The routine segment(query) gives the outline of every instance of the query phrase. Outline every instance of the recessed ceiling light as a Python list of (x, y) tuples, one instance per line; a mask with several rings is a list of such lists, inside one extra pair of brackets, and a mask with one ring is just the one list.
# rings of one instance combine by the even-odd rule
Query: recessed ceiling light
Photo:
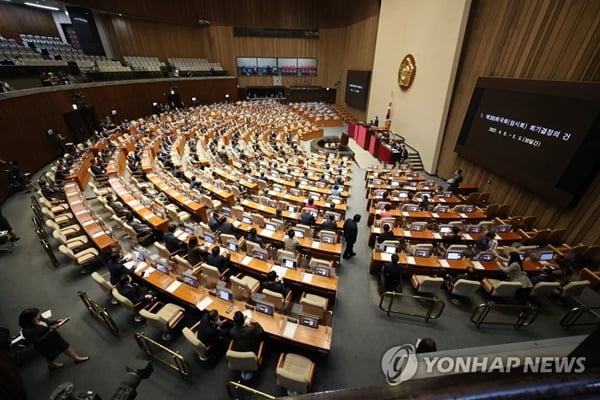
[(59, 9), (58, 7), (50, 6), (45, 5), (36, 3), (24, 2), (25, 5), (38, 8), (47, 9), (45, 10), (59, 11)]

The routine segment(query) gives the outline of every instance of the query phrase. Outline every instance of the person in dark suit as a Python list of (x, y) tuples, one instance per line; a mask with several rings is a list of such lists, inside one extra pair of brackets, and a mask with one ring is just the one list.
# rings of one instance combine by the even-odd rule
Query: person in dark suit
[(213, 212), (211, 216), (208, 221), (208, 225), (212, 232), (213, 230), (213, 232), (217, 231), (220, 226), (221, 222), (219, 216), (216, 212)]
[(196, 332), (198, 339), (206, 346), (210, 346), (216, 343), (220, 338), (228, 336), (229, 332), (229, 329), (225, 327), (224, 321), (219, 318), (219, 313), (215, 310), (210, 310), (202, 315), (201, 319)]
[(220, 254), (220, 247), (215, 245), (212, 249), (210, 254), (206, 257), (206, 263), (210, 265), (218, 268), (221, 273), (226, 269), (230, 258), (229, 254), (225, 257)]
[(119, 282), (119, 278), (124, 274), (127, 274), (128, 270), (121, 262), (121, 258), (120, 254), (115, 252), (111, 254), (107, 265), (110, 276), (110, 283), (115, 285)]
[(458, 226), (453, 226), (452, 229), (452, 233), (445, 236), (441, 240), (444, 245), (447, 245), (458, 244), (462, 242), (462, 237), (460, 234), (461, 230)]
[(315, 224), (315, 217), (308, 210), (304, 210), (301, 214), (299, 218), (299, 222), (304, 225), (311, 226)]
[(196, 236), (191, 236), (188, 242), (188, 249), (187, 251), (188, 255), (187, 259), (189, 263), (193, 266), (204, 261), (208, 255), (208, 252), (202, 247), (198, 246), (198, 240)]
[(217, 230), (217, 231), (221, 233), (226, 234), (234, 235), (235, 233), (233, 224), (227, 220), (227, 217), (223, 216), (220, 219), (220, 224)]
[(245, 316), (241, 311), (237, 311), (234, 315), (234, 325), (230, 330), (229, 335), (233, 342), (232, 346), (232, 350), (240, 352), (245, 352), (249, 351), (256, 352), (260, 343), (261, 338), (264, 332), (262, 326), (257, 322), (250, 319), (246, 320)]
[(361, 214), (357, 214), (351, 219), (347, 219), (344, 224), (343, 229), (343, 235), (346, 242), (346, 247), (343, 256), (344, 259), (348, 259), (356, 255), (353, 250), (353, 246), (357, 239), (358, 231), (358, 223), (361, 219)]
[(454, 176), (447, 181), (448, 185), (447, 190), (452, 192), (455, 193), (458, 189), (463, 180), (462, 169), (456, 169), (455, 174)]
[(265, 248), (265, 242), (261, 239), (263, 238), (258, 237), (257, 232), (258, 231), (254, 228), (250, 228), (252, 229), (249, 232), (249, 236), (245, 239), (248, 241), (256, 243), (262, 248)]
[(123, 218), (124, 217), (128, 214), (128, 210), (119, 202), (116, 199), (113, 195), (109, 195), (111, 196), (107, 196), (107, 204), (115, 213), (119, 218)]
[(335, 220), (335, 218), (333, 214), (329, 214), (324, 220), (321, 225), (323, 229), (335, 231), (337, 228), (337, 224)]
[(403, 267), (399, 262), (399, 258), (397, 254), (392, 254), (391, 261), (385, 264), (382, 269), (383, 286), (384, 290), (388, 290), (400, 292), (402, 291), (402, 282), (401, 275)]
[(116, 286), (117, 291), (123, 296), (130, 300), (134, 304), (143, 303), (147, 303), (154, 300), (155, 298), (154, 294), (146, 287), (141, 287), (135, 283), (132, 283), (131, 277), (127, 274), (122, 274)]
[(389, 224), (384, 224), (382, 228), (383, 232), (377, 236), (377, 243), (382, 243), (383, 241), (390, 240), (394, 240), (394, 236), (393, 232), (392, 232)]
[(182, 241), (175, 236), (174, 233), (177, 227), (173, 224), (169, 224), (168, 231), (163, 235), (163, 239), (167, 248), (170, 253), (179, 252), (183, 252), (187, 249), (187, 245)]
[(65, 364), (55, 361), (59, 354), (63, 353), (74, 360), (76, 364), (89, 360), (89, 357), (79, 355), (63, 338), (57, 330), (64, 320), (49, 321), (41, 317), (39, 308), (29, 308), (22, 311), (19, 317), (19, 325), (21, 326), (23, 335), (28, 342), (32, 343), (35, 349), (46, 358), (49, 369), (58, 369)]
[(278, 277), (276, 271), (270, 271), (267, 275), (267, 280), (261, 283), (261, 289), (265, 289), (282, 294), (285, 297), (290, 290), (290, 289), (284, 286), (282, 279)]

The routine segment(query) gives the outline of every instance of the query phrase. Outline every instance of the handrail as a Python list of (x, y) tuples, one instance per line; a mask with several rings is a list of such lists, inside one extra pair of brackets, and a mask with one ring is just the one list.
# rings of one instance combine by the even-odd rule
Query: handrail
[[(574, 326), (587, 326), (596, 325), (600, 324), (600, 314), (595, 310), (600, 310), (600, 306), (590, 307), (584, 304), (581, 304), (569, 310), (563, 317), (560, 322), (561, 327), (567, 330)], [(578, 320), (587, 313), (589, 313), (595, 317), (598, 320), (594, 322), (587, 322), (577, 323)]]
[[(445, 307), (445, 302), (436, 297), (429, 297), (417, 296), (396, 292), (392, 292), (386, 291), (380, 295), (379, 309), (387, 313), (387, 317), (391, 314), (397, 314), (421, 317), (427, 322), (431, 319), (436, 319), (440, 317)], [(397, 311), (392, 311), (394, 300), (402, 298), (409, 298), (430, 304), (425, 314)], [(385, 298), (389, 298), (390, 299), (386, 310), (383, 305)], [(438, 308), (436, 313), (436, 306)]]
[[(230, 381), (226, 384), (226, 388), (230, 399), (235, 400), (245, 400), (244, 394), (246, 392), (260, 397), (266, 399), (276, 399), (276, 397), (244, 385), (238, 382)], [(236, 392), (232, 392), (233, 389)]]
[(93, 299), (89, 297), (85, 291), (78, 291), (77, 293), (88, 310), (92, 316), (101, 322), (105, 326), (109, 329), (112, 334), (118, 337), (119, 333), (119, 330), (112, 318), (105, 308), (96, 303)]
[[(519, 305), (511, 304), (500, 304), (492, 302), (486, 302), (478, 305), (473, 311), (470, 320), (475, 324), (477, 328), (480, 328), (482, 324), (501, 325), (512, 325), (517, 330), (524, 326), (530, 326), (535, 320), (539, 312), (538, 308), (530, 304)], [(489, 314), (493, 309), (498, 310), (514, 311), (517, 312), (515, 321), (486, 321)]]
[[(185, 378), (191, 376), (191, 371), (188, 363), (184, 357), (178, 352), (174, 351), (150, 338), (145, 336), (143, 332), (137, 332), (133, 335), (136, 341), (141, 350), (145, 353), (147, 357), (152, 358), (161, 363), (178, 372), (182, 378)], [(157, 349), (168, 354), (172, 357), (173, 362), (171, 362), (167, 359), (162, 357), (152, 350)]]

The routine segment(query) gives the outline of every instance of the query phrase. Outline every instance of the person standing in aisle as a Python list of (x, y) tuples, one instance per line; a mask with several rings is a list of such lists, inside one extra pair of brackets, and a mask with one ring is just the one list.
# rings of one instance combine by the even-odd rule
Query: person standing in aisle
[(343, 256), (344, 259), (348, 259), (356, 255), (353, 250), (353, 246), (357, 239), (358, 231), (358, 223), (361, 219), (361, 215), (356, 213), (352, 219), (348, 218), (345, 222), (343, 228), (343, 235), (346, 242), (346, 247)]

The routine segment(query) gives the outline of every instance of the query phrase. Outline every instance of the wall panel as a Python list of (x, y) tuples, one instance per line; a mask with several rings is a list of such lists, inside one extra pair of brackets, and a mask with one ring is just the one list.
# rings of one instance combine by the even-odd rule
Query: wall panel
[[(600, 179), (597, 175), (574, 209), (562, 209), (550, 204), (529, 192), (458, 156), (453, 150), (478, 76), (491, 76), (569, 81), (600, 81), (600, 2), (592, 0), (532, 0), (525, 2), (517, 0), (478, 0), (473, 2), (467, 35), (465, 41), (437, 169), (440, 176), (449, 177), (455, 168), (460, 167), (464, 170), (466, 182), (477, 183), (482, 191), (492, 191), (492, 203), (509, 203), (514, 205), (512, 215), (535, 215), (539, 217), (538, 227), (564, 227), (568, 229), (566, 240), (571, 243), (583, 241), (588, 244), (600, 243)], [(489, 185), (485, 182), (489, 179), (493, 182)]]
[(8, 4), (4, 2), (0, 2), (0, 35), (6, 38), (11, 38), (16, 40), (20, 44), (19, 33), (58, 37), (59, 35), (57, 29), (50, 11), (45, 11), (25, 6)]

